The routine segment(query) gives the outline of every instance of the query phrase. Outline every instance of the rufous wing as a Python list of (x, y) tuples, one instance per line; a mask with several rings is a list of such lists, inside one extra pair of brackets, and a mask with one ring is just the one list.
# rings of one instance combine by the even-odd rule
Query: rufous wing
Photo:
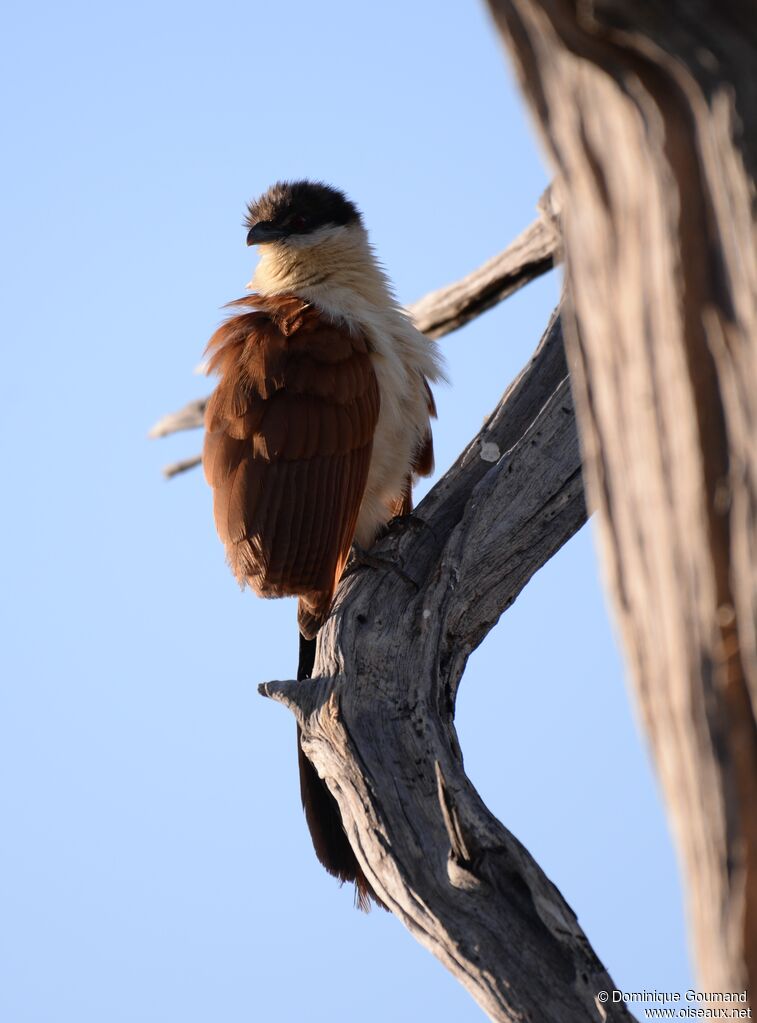
[(254, 305), (257, 310), (232, 317), (211, 337), (209, 370), (220, 373), (220, 380), (206, 407), (203, 461), (206, 478), (213, 490), (215, 523), (235, 577), (264, 597), (300, 595), (300, 622), (312, 633), (325, 617), (349, 551), (366, 482), (379, 406), (379, 391), (365, 338), (327, 321), (319, 311), (296, 298), (251, 296), (233, 304)]

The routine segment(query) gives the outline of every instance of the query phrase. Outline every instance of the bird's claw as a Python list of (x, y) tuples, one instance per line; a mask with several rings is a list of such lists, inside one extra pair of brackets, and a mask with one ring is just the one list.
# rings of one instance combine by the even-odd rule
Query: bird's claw
[(400, 567), (388, 558), (373, 554), (361, 547), (357, 542), (353, 542), (349, 559), (342, 574), (342, 580), (362, 568), (373, 568), (377, 570), (389, 570), (398, 575), (408, 585), (417, 592), (420, 586)]

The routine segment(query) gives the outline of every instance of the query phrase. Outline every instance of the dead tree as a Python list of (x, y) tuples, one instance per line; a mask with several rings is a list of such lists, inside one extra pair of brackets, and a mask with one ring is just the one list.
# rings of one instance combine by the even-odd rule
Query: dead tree
[(747, 0), (593, 0), (488, 0), (548, 149), (558, 179), (570, 300), (566, 336), (589, 497), (598, 514), (605, 567), (642, 715), (655, 758), (685, 873), (691, 930), (701, 986), (718, 991), (740, 991), (757, 984), (757, 365), (757, 11)]
[[(555, 163), (567, 268), (567, 293), (562, 318), (554, 317), (531, 361), (469, 446), (408, 520), (398, 521), (374, 551), (378, 558), (347, 575), (320, 638), (313, 682), (267, 682), (261, 691), (292, 709), (302, 728), (306, 752), (337, 798), (348, 835), (374, 889), (397, 916), (466, 986), (493, 1020), (630, 1019), (624, 1007), (595, 998), (613, 985), (562, 898), (521, 845), (490, 815), (465, 775), (453, 722), (455, 698), (466, 660), (534, 572), (582, 525), (586, 516), (578, 441), (562, 340), (564, 321), (589, 495), (599, 513), (605, 559), (636, 688), (683, 857), (702, 987), (739, 991), (755, 976), (757, 802), (755, 586), (757, 257), (755, 247), (756, 54), (754, 19), (745, 4), (697, 5), (697, 21), (678, 3), (489, 1)], [(480, 272), (413, 307), (420, 327), (435, 337), (452, 330), (552, 263), (557, 244), (551, 216), (544, 216), (525, 238)], [(201, 401), (158, 425), (157, 434), (201, 424)]]
[[(320, 634), (314, 680), (266, 683), (260, 691), (291, 708), (302, 728), (304, 748), (338, 800), (345, 828), (374, 889), (410, 931), (445, 963), (495, 1021), (529, 1018), (551, 1021), (631, 1019), (623, 1005), (598, 1004), (596, 994), (613, 986), (566, 902), (522, 846), (486, 809), (464, 772), (453, 721), (456, 693), (467, 659), (529, 579), (586, 520), (580, 457), (559, 316), (555, 313), (533, 357), (465, 451), (408, 519), (398, 520), (374, 550), (370, 565), (347, 573), (339, 589), (333, 613)], [(431, 294), (411, 308), (417, 323), (429, 336), (440, 337), (458, 328), (554, 265), (559, 241), (553, 208), (547, 195), (540, 218), (505, 251), (461, 281)], [(158, 436), (201, 425), (204, 404), (201, 400), (159, 421), (151, 435)], [(170, 476), (197, 463), (190, 458), (165, 470)]]

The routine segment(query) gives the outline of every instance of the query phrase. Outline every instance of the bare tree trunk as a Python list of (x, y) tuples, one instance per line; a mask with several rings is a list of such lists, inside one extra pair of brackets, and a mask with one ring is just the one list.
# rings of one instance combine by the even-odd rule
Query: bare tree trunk
[(694, 948), (703, 988), (737, 992), (757, 983), (757, 577), (757, 270), (755, 173), (757, 169), (757, 13), (754, 4), (732, 0), (698, 3), (609, 0), (580, 4), (557, 0), (488, 0), (558, 172), (569, 292), (575, 321), (565, 326), (589, 496), (598, 511), (605, 569), (622, 629), (634, 687), (655, 756), (684, 868)]
[[(739, 992), (757, 977), (757, 537), (757, 259), (755, 240), (757, 145), (757, 17), (751, 4), (633, 0), (489, 0), (557, 169), (568, 285), (567, 343), (589, 494), (598, 511), (605, 563), (636, 687), (686, 872), (693, 937), (703, 988)], [(357, 570), (340, 585), (337, 608), (320, 635), (314, 682), (268, 682), (262, 691), (293, 709), (302, 727), (305, 749), (337, 799), (351, 842), (373, 887), (409, 929), (454, 972), (495, 1020), (629, 1019), (625, 1007), (596, 999), (613, 985), (559, 893), (515, 839), (488, 813), (465, 775), (453, 724), (454, 700), (467, 657), (528, 579), (585, 520), (583, 490), (559, 322), (554, 320), (533, 360), (463, 455), (407, 522), (395, 527), (374, 552), (388, 562)], [(552, 264), (556, 240), (541, 226), (498, 259), (417, 309), (421, 328), (440, 335), (459, 326)], [(198, 424), (199, 403), (158, 425), (158, 434)]]

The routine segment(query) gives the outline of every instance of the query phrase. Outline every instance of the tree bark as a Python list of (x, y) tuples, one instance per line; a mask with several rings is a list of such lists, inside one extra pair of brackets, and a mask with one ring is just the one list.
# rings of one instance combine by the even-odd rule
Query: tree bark
[(488, 811), (466, 776), (453, 722), (455, 698), (466, 660), (537, 569), (584, 523), (586, 516), (578, 445), (559, 320), (555, 315), (533, 359), (456, 463), (407, 520), (398, 520), (373, 551), (369, 567), (348, 568), (338, 590), (334, 611), (319, 635), (314, 679), (304, 682), (270, 682), (260, 691), (292, 708), (303, 731), (303, 747), (337, 799), (347, 833), (371, 885), (392, 913), (458, 977), (493, 1020), (586, 1021), (631, 1019), (624, 1006), (598, 1003), (597, 995), (614, 987), (566, 903), (523, 847)]
[(757, 983), (757, 453), (757, 199), (757, 17), (754, 5), (736, 0), (697, 3), (607, 0), (581, 4), (558, 0), (488, 0), (558, 174), (570, 312), (566, 319), (566, 336), (590, 501), (597, 508), (606, 575), (619, 620), (636, 695), (660, 776), (684, 869), (693, 942), (702, 988), (738, 992)]
[[(555, 315), (535, 354), (466, 450), (410, 517), (395, 521), (370, 558), (370, 569), (358, 563), (344, 574), (333, 612), (319, 636), (314, 681), (266, 683), (260, 691), (292, 708), (302, 729), (304, 748), (337, 799), (351, 842), (375, 891), (416, 937), (444, 962), (494, 1020), (542, 1020), (548, 1023), (631, 1019), (624, 1005), (601, 1001), (614, 985), (580, 929), (573, 912), (520, 843), (487, 811), (465, 774), (453, 723), (455, 698), (466, 660), (537, 569), (584, 523), (586, 516), (578, 443), (559, 318)], [(561, 256), (555, 207), (547, 193), (541, 200), (541, 217), (501, 254), (459, 282), (433, 293), (411, 308), (417, 324), (436, 338), (453, 331), (550, 267)], [(156, 437), (201, 424), (202, 401), (163, 419), (151, 432)]]

